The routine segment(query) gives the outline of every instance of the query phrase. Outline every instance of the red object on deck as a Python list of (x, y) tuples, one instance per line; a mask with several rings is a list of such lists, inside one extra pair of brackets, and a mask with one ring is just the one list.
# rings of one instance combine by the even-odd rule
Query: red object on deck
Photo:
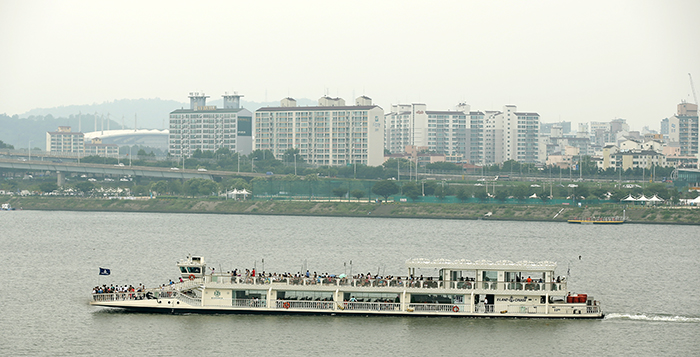
[(567, 298), (566, 302), (569, 303), (573, 303), (574, 301), (574, 296), (569, 296), (571, 295), (567, 296)]

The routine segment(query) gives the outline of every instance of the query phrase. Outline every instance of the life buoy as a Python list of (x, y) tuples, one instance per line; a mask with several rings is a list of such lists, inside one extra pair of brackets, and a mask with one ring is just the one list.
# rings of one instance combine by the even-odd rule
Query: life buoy
[(190, 274), (188, 278), (190, 279), (188, 280), (193, 280), (195, 279), (195, 275), (194, 274)]
[(284, 301), (283, 306), (285, 309), (289, 309), (290, 308), (290, 304), (289, 302), (285, 302)]
[(452, 310), (456, 313), (459, 312), (459, 307), (457, 306), (453, 306)]

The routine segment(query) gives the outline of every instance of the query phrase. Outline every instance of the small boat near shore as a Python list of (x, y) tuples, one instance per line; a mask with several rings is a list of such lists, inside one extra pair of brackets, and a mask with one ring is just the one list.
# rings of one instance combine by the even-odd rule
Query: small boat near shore
[[(203, 257), (190, 256), (176, 263), (181, 275), (180, 280), (157, 288), (116, 288), (105, 285), (94, 288), (89, 304), (96, 306), (127, 309), (133, 311), (171, 313), (203, 313), (371, 315), (477, 317), (550, 318), (600, 318), (604, 316), (600, 304), (589, 295), (569, 293), (566, 280), (555, 276), (556, 262), (533, 262), (446, 260), (413, 259), (406, 262), (408, 274), (403, 276), (354, 275), (267, 273), (212, 272), (208, 273)], [(438, 274), (434, 276), (422, 275), (429, 272)]]
[(0, 205), (0, 210), (3, 211), (8, 211), (15, 210), (14, 206), (13, 208), (9, 203), (4, 203)]
[(624, 219), (620, 217), (591, 217), (589, 218), (578, 218), (570, 219), (566, 222), (576, 224), (605, 224), (609, 225), (614, 224), (624, 224)]

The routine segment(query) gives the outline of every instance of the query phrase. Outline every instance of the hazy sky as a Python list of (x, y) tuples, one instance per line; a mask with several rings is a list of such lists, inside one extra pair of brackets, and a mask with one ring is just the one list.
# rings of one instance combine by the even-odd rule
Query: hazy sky
[(226, 91), (237, 91), (250, 101), (274, 101), (287, 96), (316, 99), (326, 93), (354, 104), (354, 97), (365, 94), (387, 111), (396, 103), (426, 103), (431, 110), (451, 109), (462, 100), (475, 110), (499, 110), (506, 104), (516, 104), (519, 110), (540, 112), (542, 122), (563, 120), (581, 122), (626, 118), (634, 130), (646, 125), (658, 130), (660, 119), (672, 115), (681, 99), (693, 102), (688, 73), (694, 74), (697, 88), (700, 82), (700, 1), (430, 1), (62, 1), (0, 0), (0, 113), (20, 114), (37, 107), (98, 103), (120, 99), (156, 98), (186, 101), (189, 91), (203, 91), (216, 100)]

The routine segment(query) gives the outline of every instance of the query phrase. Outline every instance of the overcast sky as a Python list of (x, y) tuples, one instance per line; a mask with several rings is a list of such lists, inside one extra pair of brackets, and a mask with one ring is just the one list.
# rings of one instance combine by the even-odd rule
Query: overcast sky
[(700, 1), (416, 1), (64, 1), (0, 0), (0, 113), (20, 114), (37, 107), (99, 103), (118, 99), (159, 98), (186, 101), (189, 91), (203, 91), (216, 100), (225, 92), (239, 91), (248, 101), (274, 101), (287, 96), (316, 99), (326, 93), (354, 103), (353, 96), (366, 95), (388, 112), (393, 103), (426, 103), (431, 111), (450, 109), (463, 100), (475, 110), (500, 110), (506, 104), (516, 104), (519, 111), (539, 112), (542, 122), (565, 121), (584, 122), (625, 118), (637, 131), (645, 125), (658, 130), (660, 119), (673, 115), (680, 100), (693, 101), (688, 72), (700, 83)]

